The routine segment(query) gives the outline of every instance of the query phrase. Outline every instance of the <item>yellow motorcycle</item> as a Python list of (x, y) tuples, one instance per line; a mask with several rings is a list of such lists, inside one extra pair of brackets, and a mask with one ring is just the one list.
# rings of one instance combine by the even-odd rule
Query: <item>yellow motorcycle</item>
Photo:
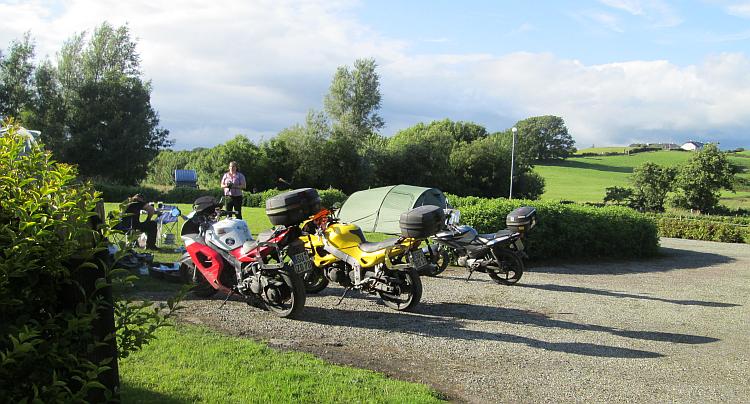
[(372, 294), (378, 294), (387, 307), (401, 311), (410, 311), (419, 303), (422, 293), (422, 286), (418, 270), (433, 263), (428, 261), (419, 246), (424, 240), (438, 231), (444, 219), (443, 209), (435, 206), (425, 205), (404, 213), (400, 217), (401, 236), (392, 238), (379, 242), (367, 242), (361, 229), (355, 225), (342, 223), (328, 210), (323, 210), (303, 224), (304, 235), (300, 237), (312, 259), (314, 267), (302, 276), (307, 293), (316, 293), (322, 290), (332, 281), (344, 286), (346, 290), (339, 301), (339, 304), (351, 289)]

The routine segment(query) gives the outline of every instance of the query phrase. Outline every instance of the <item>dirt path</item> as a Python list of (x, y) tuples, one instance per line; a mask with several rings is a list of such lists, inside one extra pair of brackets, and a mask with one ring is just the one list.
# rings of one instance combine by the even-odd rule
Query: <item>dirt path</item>
[(439, 278), (423, 278), (424, 296), (416, 313), (401, 313), (385, 308), (376, 297), (356, 295), (335, 306), (343, 288), (330, 287), (320, 295), (309, 295), (303, 321), (281, 320), (237, 302), (230, 302), (219, 311), (219, 300), (189, 300), (181, 320), (208, 325), (227, 333), (267, 340), (271, 346), (310, 352), (329, 361), (378, 370), (397, 378), (426, 383), (459, 402), (621, 401), (642, 402), (747, 402), (750, 389), (750, 246), (671, 239), (662, 239), (664, 256), (655, 260), (531, 268), (515, 288), (493, 284), (483, 273), (468, 282), (464, 270), (452, 267)]

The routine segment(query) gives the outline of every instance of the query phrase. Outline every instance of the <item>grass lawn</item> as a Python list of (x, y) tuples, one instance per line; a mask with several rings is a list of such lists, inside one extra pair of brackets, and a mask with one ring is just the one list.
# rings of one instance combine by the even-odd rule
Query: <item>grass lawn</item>
[(357, 402), (428, 403), (440, 402), (440, 395), (427, 386), (390, 379), (376, 372), (329, 364), (308, 354), (293, 352), (282, 352), (268, 348), (265, 344), (246, 339), (226, 336), (196, 326), (179, 325), (158, 331), (158, 339), (120, 362), (123, 402), (154, 403), (248, 403), (329, 402), (348, 403)]
[[(692, 154), (688, 152), (670, 151), (656, 151), (627, 155), (584, 157), (572, 157), (564, 161), (545, 163), (536, 165), (534, 170), (544, 177), (546, 182), (545, 191), (541, 199), (554, 200), (569, 200), (581, 202), (602, 202), (607, 187), (616, 186), (628, 186), (630, 174), (634, 168), (646, 162), (653, 162), (661, 165), (676, 166), (686, 163)], [(750, 189), (738, 189), (736, 194), (729, 192), (722, 193), (721, 203), (731, 207), (750, 207)], [(744, 168), (744, 172), (739, 175), (750, 179), (750, 159), (743, 156), (729, 155), (730, 161)]]

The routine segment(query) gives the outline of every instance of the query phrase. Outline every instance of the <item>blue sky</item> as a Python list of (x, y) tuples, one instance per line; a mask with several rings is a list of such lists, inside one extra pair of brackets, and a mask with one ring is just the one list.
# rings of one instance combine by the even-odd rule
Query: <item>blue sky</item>
[(626, 144), (645, 141), (720, 141), (722, 148), (750, 145), (750, 0), (641, 1), (637, 0), (545, 1), (407, 1), (279, 0), (161, 1), (70, 0), (63, 2), (46, 0), (0, 1), (0, 49), (29, 29), (36, 41), (38, 56), (53, 58), (65, 39), (107, 21), (115, 25), (127, 24), (138, 43), (144, 74), (153, 84), (152, 102), (160, 114), (162, 125), (171, 131), (178, 149), (217, 145), (240, 133), (255, 140), (268, 139), (286, 127), (302, 122), (309, 109), (320, 109), (335, 68), (366, 56), (376, 58), (381, 79), (384, 136), (420, 122), (446, 118), (474, 121), (493, 131), (505, 130), (522, 118), (550, 114), (563, 117), (579, 147)]

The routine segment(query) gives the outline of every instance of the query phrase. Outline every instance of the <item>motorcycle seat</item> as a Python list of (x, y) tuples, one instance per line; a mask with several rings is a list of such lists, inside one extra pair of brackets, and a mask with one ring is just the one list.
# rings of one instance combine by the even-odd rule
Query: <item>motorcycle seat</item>
[(503, 238), (504, 239), (510, 238), (510, 237), (514, 232), (510, 230), (504, 229), (506, 230), (501, 230), (495, 233), (487, 234), (481, 234), (477, 235), (477, 239), (482, 242), (486, 243), (495, 239)]
[(259, 242), (262, 242), (270, 240), (274, 234), (273, 230), (261, 232), (258, 236), (257, 240), (249, 240), (244, 243), (241, 250), (241, 255), (245, 255), (257, 248)]
[(399, 239), (397, 238), (391, 238), (378, 242), (368, 242), (360, 243), (359, 246), (360, 250), (370, 253), (378, 251), (394, 245), (396, 244)]

